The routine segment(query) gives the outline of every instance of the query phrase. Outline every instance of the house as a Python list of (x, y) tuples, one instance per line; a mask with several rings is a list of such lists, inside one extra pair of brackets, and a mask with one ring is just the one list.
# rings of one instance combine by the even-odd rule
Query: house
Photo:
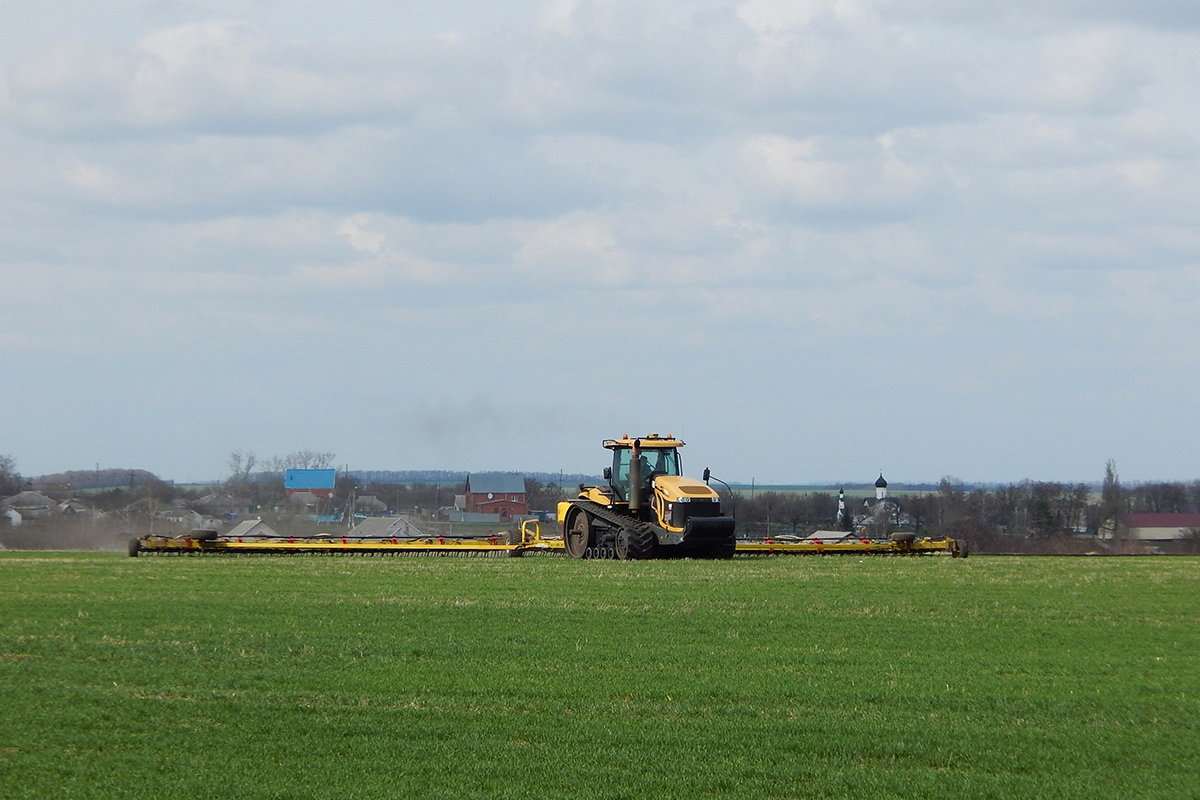
[(236, 498), (226, 493), (210, 493), (192, 503), (192, 507), (200, 513), (210, 517), (219, 518), (229, 518), (242, 511), (248, 507), (248, 500)]
[[(1200, 531), (1200, 513), (1162, 513), (1147, 512), (1126, 514), (1121, 520), (1127, 531), (1128, 539), (1152, 543), (1164, 543), (1189, 538), (1193, 531)], [(1113, 538), (1113, 527), (1111, 523), (1100, 528), (1100, 538)]]
[(407, 515), (387, 517), (369, 517), (365, 519), (351, 530), (348, 535), (355, 538), (390, 538), (394, 537), (411, 539), (422, 536), (422, 532), (414, 526)]
[(525, 483), (522, 474), (493, 472), (467, 476), (463, 510), (469, 513), (496, 514), (499, 521), (506, 521), (516, 516), (529, 514)]
[(13, 524), (18, 524), (22, 520), (41, 518), (50, 516), (58, 511), (58, 503), (51, 498), (38, 492), (30, 490), (5, 498), (0, 504), (6, 511), (15, 512), (16, 516), (8, 515)]
[(287, 495), (303, 492), (307, 492), (323, 498), (333, 497), (336, 480), (336, 469), (286, 469), (284, 476), (284, 488)]
[(372, 495), (360, 495), (355, 498), (354, 503), (354, 510), (356, 514), (363, 515), (382, 515), (388, 513), (388, 506), (376, 496)]
[(330, 505), (329, 499), (308, 491), (289, 492), (286, 498), (286, 509), (293, 513), (321, 514), (323, 510), (327, 510)]
[(57, 503), (57, 509), (58, 513), (69, 516), (86, 513), (90, 510), (88, 506), (81, 501), (73, 498), (69, 498)]
[(278, 538), (279, 534), (267, 524), (260, 519), (242, 521), (225, 536), (239, 540), (250, 539), (261, 539)]
[(159, 511), (155, 514), (155, 518), (175, 527), (190, 529), (202, 529), (210, 527), (210, 521), (197, 511), (184, 507), (173, 507), (170, 509)]

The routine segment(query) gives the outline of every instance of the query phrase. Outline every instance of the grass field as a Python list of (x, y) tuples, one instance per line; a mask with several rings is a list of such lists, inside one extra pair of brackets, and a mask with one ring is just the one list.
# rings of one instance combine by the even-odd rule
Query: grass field
[(579, 562), (559, 558), (489, 559), (280, 557), (131, 559), (108, 553), (0, 552), (0, 798), (688, 798), (701, 797), (1200, 798), (1200, 560), (1196, 558), (914, 558), (800, 557), (704, 562)]

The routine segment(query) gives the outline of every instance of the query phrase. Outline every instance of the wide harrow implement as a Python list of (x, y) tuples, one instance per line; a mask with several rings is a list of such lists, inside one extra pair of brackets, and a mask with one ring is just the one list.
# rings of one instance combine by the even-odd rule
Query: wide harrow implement
[(128, 552), (130, 556), (153, 555), (429, 555), (445, 556), (518, 557), (526, 554), (562, 552), (562, 538), (542, 538), (539, 524), (535, 519), (523, 522), (519, 535), (490, 535), (486, 537), (451, 537), (436, 535), (373, 537), (358, 537), (347, 535), (228, 537), (213, 531), (196, 531), (178, 536), (148, 535), (130, 540)]
[(948, 537), (940, 538), (921, 537), (911, 534), (895, 534), (888, 539), (844, 538), (833, 540), (823, 540), (819, 538), (769, 537), (759, 540), (740, 540), (737, 545), (737, 555), (940, 555), (949, 555), (955, 558), (965, 558), (968, 554), (967, 541)]
[[(160, 555), (409, 555), (475, 557), (518, 557), (530, 554), (565, 555), (562, 537), (543, 537), (540, 524), (535, 520), (526, 520), (518, 533), (471, 537), (416, 535), (381, 537), (356, 537), (351, 535), (285, 536), (222, 536), (212, 530), (196, 531), (180, 535), (146, 535), (130, 540), (129, 556)], [(910, 534), (896, 534), (888, 539), (849, 538), (825, 541), (818, 538), (779, 537), (737, 541), (735, 556), (804, 555), (947, 555), (963, 559), (968, 553), (966, 542), (960, 539), (920, 537)], [(617, 557), (614, 553), (596, 557)]]

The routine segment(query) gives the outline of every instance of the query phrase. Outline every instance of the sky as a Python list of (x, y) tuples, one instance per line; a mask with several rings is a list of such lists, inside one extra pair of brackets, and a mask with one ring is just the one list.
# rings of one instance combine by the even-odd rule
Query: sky
[(379, 2), (294, 0), (9, 0), (0, 6), (0, 450), (27, 477), (71, 469), (140, 468), (177, 482), (225, 478), (231, 452), (255, 453), (260, 461), (302, 450), (329, 451), (346, 468), (600, 472), (604, 438), (655, 432), (683, 437), (685, 472), (761, 484), (892, 481), (1099, 481), (1110, 458), (1125, 482), (1198, 478), (1200, 368), (1200, 5), (1172, 0), (1012, 0), (1006, 4), (913, 0)]

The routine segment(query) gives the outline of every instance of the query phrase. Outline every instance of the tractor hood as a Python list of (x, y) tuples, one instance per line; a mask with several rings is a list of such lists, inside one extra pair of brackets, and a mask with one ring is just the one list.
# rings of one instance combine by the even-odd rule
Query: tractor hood
[(660, 494), (669, 502), (715, 501), (719, 499), (718, 493), (706, 484), (698, 480), (682, 476), (664, 475), (657, 475), (654, 480), (654, 486), (656, 493)]

